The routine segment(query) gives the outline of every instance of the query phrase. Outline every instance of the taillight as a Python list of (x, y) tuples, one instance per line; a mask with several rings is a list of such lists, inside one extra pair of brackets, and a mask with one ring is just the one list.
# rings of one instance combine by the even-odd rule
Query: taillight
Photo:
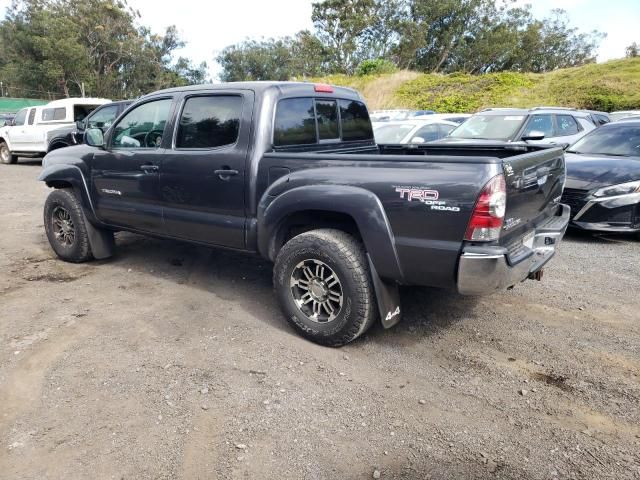
[(498, 239), (502, 228), (506, 209), (506, 186), (504, 176), (501, 174), (494, 177), (485, 185), (476, 202), (465, 236), (465, 240), (472, 241), (490, 241)]

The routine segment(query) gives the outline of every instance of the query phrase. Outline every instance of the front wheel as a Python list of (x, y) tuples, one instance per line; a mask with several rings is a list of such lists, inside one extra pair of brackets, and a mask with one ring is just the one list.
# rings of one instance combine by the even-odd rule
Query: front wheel
[(280, 305), (291, 325), (305, 337), (319, 344), (330, 346), (342, 346), (354, 340), (365, 332), (373, 323), (377, 317), (376, 303), (368, 264), (363, 245), (352, 236), (342, 231), (330, 229), (311, 230), (294, 237), (282, 247), (276, 259), (274, 271), (274, 285)]
[(0, 142), (0, 161), (5, 164), (13, 164), (17, 162), (17, 156), (12, 154), (6, 142)]
[(44, 221), (45, 229), (50, 245), (58, 256), (63, 260), (74, 263), (81, 263), (93, 258), (83, 212), (80, 203), (71, 189), (59, 189), (50, 193), (45, 203), (44, 212)]

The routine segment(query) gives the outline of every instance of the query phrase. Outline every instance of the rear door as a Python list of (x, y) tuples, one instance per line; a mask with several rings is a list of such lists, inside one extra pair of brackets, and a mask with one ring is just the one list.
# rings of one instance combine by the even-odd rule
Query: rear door
[(98, 150), (94, 156), (92, 170), (92, 183), (94, 204), (98, 218), (107, 224), (152, 233), (164, 233), (164, 226), (162, 218), (162, 204), (159, 188), (159, 174), (166, 145), (170, 145), (171, 117), (173, 105), (173, 97), (156, 97), (138, 105), (121, 118), (108, 133), (105, 150)]
[(506, 232), (527, 230), (539, 221), (552, 213), (560, 199), (565, 180), (565, 174), (564, 151), (560, 148), (544, 148), (538, 151), (514, 156), (503, 160), (503, 167), (507, 192), (506, 210), (504, 228)]
[(165, 153), (160, 176), (160, 185), (167, 233), (172, 236), (195, 241), (235, 248), (245, 248), (245, 211), (244, 194), (246, 173), (245, 166), (248, 153), (254, 95), (252, 91), (225, 91), (223, 92), (202, 92), (184, 96), (177, 119), (172, 148)]

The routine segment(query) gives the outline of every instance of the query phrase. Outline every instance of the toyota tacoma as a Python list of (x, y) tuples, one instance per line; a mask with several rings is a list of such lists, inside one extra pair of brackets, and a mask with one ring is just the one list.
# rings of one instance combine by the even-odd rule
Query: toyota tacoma
[(104, 134), (100, 129), (87, 129), (86, 144), (54, 151), (46, 155), (40, 179), (53, 188), (44, 205), (44, 225), (51, 247), (61, 259), (75, 263), (112, 256), (115, 231), (127, 231), (258, 254), (274, 263), (274, 290), (286, 318), (300, 334), (322, 345), (340, 346), (360, 336), (379, 318), (386, 329), (401, 320), (398, 285), (419, 285), (457, 290), (460, 294), (479, 295), (495, 292), (541, 276), (542, 269), (554, 254), (569, 222), (569, 207), (560, 203), (565, 177), (564, 150), (523, 144), (443, 145), (376, 145), (366, 105), (355, 90), (321, 84), (286, 82), (251, 82), (184, 87), (151, 93), (130, 106)]

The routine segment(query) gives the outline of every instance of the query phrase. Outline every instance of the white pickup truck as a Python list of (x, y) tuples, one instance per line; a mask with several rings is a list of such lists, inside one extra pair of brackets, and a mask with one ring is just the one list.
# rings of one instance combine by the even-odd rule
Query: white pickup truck
[(15, 163), (19, 156), (32, 157), (45, 156), (48, 145), (47, 133), (62, 126), (71, 125), (78, 121), (82, 120), (97, 107), (112, 101), (107, 99), (93, 98), (69, 98), (53, 101), (45, 105), (25, 108), (18, 112), (11, 124), (0, 128), (0, 162), (5, 163)]

